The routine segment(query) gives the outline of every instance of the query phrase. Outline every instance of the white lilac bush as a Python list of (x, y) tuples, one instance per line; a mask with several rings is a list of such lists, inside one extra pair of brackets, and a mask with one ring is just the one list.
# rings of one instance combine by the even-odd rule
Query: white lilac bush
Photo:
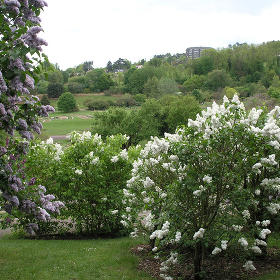
[(124, 192), (125, 197), (124, 206), (127, 212), (123, 217), (123, 223), (133, 227), (132, 237), (142, 234), (148, 234), (153, 252), (158, 254), (166, 248), (172, 248), (171, 253), (167, 260), (162, 262), (161, 273), (162, 279), (172, 279), (168, 274), (169, 269), (177, 262), (177, 257), (186, 251), (193, 252), (193, 262), (195, 279), (201, 279), (203, 274), (203, 257), (215, 258), (217, 255), (230, 254), (230, 248), (238, 248), (244, 252), (243, 256), (247, 259), (244, 266), (245, 270), (255, 270), (252, 259), (258, 255), (265, 255), (267, 246), (266, 239), (275, 228), (273, 224), (280, 212), (280, 173), (279, 169), (280, 151), (280, 108), (276, 107), (271, 112), (267, 113), (260, 109), (247, 112), (237, 96), (230, 101), (225, 97), (222, 105), (213, 104), (197, 116), (195, 120), (189, 120), (188, 126), (177, 130), (175, 135), (166, 134), (164, 139), (153, 138), (141, 152), (140, 157), (133, 163), (132, 176), (127, 182)]
[[(132, 167), (132, 163), (139, 153), (139, 148), (131, 148), (127, 151), (124, 147), (129, 138), (124, 135), (117, 135), (108, 137), (104, 140), (97, 134), (93, 135), (89, 132), (79, 133), (73, 132), (70, 137), (70, 145), (62, 147), (58, 144), (54, 144), (51, 139), (41, 143), (34, 144), (29, 155), (27, 165), (30, 170), (30, 174), (37, 173), (37, 177), (40, 183), (44, 182), (49, 192), (57, 196), (65, 203), (65, 207), (58, 218), (61, 220), (71, 220), (74, 225), (74, 230), (79, 233), (99, 236), (104, 235), (120, 235), (124, 228), (121, 222), (123, 193), (122, 189), (129, 177), (130, 171)], [(49, 227), (47, 231), (52, 230), (55, 227)]]

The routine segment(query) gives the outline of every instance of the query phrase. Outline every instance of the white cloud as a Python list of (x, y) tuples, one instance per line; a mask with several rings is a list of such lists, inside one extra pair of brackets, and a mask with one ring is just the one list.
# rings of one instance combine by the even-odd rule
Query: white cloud
[[(200, 46), (223, 47), (236, 42), (261, 43), (266, 41), (279, 39), (278, 24), (277, 20), (280, 7), (279, 1), (270, 0), (266, 2), (254, 1), (255, 5), (254, 12), (250, 12), (244, 2), (229, 0), (221, 1), (199, 0), (171, 0), (121, 0), (117, 1), (111, 0), (98, 1), (92, 0), (83, 0), (79, 2), (72, 0), (48, 0), (49, 6), (42, 14), (44, 32), (43, 37), (48, 41), (49, 45), (45, 50), (51, 62), (57, 62), (63, 69), (77, 65), (86, 60), (93, 60), (95, 67), (104, 67), (108, 60), (115, 61), (120, 57), (129, 59), (135, 62), (143, 58), (149, 58), (156, 54), (184, 52), (187, 47), (199, 45)], [(263, 6), (265, 2), (267, 6)]]

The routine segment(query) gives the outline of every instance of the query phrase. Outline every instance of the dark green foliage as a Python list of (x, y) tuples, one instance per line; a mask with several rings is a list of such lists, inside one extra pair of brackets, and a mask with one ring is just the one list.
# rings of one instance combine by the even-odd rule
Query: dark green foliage
[(59, 110), (65, 113), (77, 111), (78, 109), (77, 104), (75, 98), (72, 93), (68, 92), (64, 92), (59, 98), (57, 105)]
[(86, 73), (85, 77), (85, 81), (88, 88), (93, 92), (101, 92), (110, 88), (110, 86), (114, 85), (114, 83), (112, 79), (111, 80), (111, 76), (102, 69), (95, 69)]
[(216, 90), (220, 88), (224, 88), (226, 86), (230, 85), (231, 81), (231, 78), (229, 74), (224, 70), (214, 70), (209, 73), (208, 74), (206, 83), (208, 88), (212, 90)]
[(137, 103), (134, 98), (130, 95), (128, 94), (124, 94), (126, 95), (122, 96), (116, 100), (114, 105), (116, 106), (123, 107), (129, 107), (136, 106), (137, 104)]
[(63, 85), (59, 83), (49, 83), (47, 90), (48, 96), (50, 98), (57, 98), (62, 94), (63, 90)]
[(140, 142), (149, 140), (151, 136), (164, 136), (164, 132), (174, 133), (177, 126), (186, 124), (189, 118), (194, 118), (200, 111), (199, 103), (191, 96), (178, 96), (174, 95), (172, 96), (166, 96), (160, 100), (152, 99), (146, 100), (139, 109), (130, 110), (119, 108), (110, 108), (109, 110), (102, 112), (98, 112), (94, 117), (92, 131), (103, 136), (107, 136), (120, 133), (130, 136), (129, 144), (137, 144)]
[(76, 76), (68, 79), (68, 81), (67, 88), (68, 86), (68, 91), (72, 93), (83, 93), (85, 88), (85, 77), (83, 76)]
[(41, 99), (42, 100), (40, 100), (42, 105), (50, 105), (50, 100), (49, 100), (47, 95), (43, 95)]
[(49, 82), (44, 80), (40, 80), (36, 86), (37, 92), (40, 94), (47, 94), (48, 92), (48, 88)]
[(86, 101), (85, 104), (89, 110), (104, 110), (109, 108), (109, 107), (114, 105), (114, 103), (113, 101), (105, 100), (89, 100), (91, 101)]

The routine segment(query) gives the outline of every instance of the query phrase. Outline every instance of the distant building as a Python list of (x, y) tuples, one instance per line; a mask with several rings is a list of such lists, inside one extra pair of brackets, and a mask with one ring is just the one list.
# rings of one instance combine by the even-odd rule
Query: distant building
[(187, 59), (195, 59), (201, 57), (202, 52), (207, 49), (212, 49), (209, 47), (191, 47), (186, 49), (186, 55)]
[(137, 70), (138, 69), (142, 69), (143, 67), (143, 65), (136, 65)]

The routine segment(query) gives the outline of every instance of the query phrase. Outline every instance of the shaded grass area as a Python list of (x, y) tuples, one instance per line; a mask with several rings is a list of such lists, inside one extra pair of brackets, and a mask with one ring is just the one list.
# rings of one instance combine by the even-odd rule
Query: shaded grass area
[(126, 238), (99, 240), (26, 240), (22, 239), (16, 240), (5, 238), (0, 239), (0, 279), (7, 280), (63, 280), (104, 279), (109, 279), (116, 280), (120, 279), (133, 280), (149, 280), (153, 279), (145, 273), (137, 270), (138, 259), (130, 253), (130, 248), (136, 245), (139, 241)]

